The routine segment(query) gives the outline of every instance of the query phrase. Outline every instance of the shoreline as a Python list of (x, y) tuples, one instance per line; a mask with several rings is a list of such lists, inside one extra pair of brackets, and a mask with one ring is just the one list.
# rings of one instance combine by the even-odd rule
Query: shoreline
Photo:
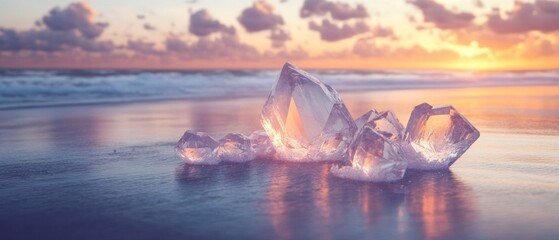
[[(194, 102), (201, 101), (205, 102), (210, 101), (219, 101), (243, 99), (260, 98), (264, 99), (262, 103), (263, 104), (269, 93), (264, 94), (248, 95), (244, 94), (232, 96), (217, 96), (183, 97), (155, 98), (151, 99), (147, 98), (130, 99), (101, 101), (81, 102), (65, 102), (57, 103), (11, 105), (5, 106), (0, 105), (0, 111), (13, 111), (23, 109), (39, 109), (48, 108), (71, 107), (103, 105), (109, 106), (116, 105), (151, 103), (173, 101), (185, 101)], [(540, 84), (527, 85), (525, 84), (513, 85), (496, 85), (474, 86), (456, 86), (450, 88), (446, 86), (436, 87), (429, 86), (421, 87), (413, 87), (413, 86), (397, 88), (371, 89), (356, 89), (340, 91), (339, 92), (342, 96), (347, 95), (352, 93), (383, 92), (411, 91), (434, 90), (447, 90), (451, 91), (456, 90), (464, 90), (506, 88), (533, 87), (559, 87), (559, 81), (558, 83)]]

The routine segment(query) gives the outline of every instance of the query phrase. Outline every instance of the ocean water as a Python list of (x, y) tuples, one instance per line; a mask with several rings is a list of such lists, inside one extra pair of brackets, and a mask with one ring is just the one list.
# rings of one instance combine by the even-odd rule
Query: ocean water
[[(266, 96), (279, 74), (277, 70), (236, 71), (117, 71), (80, 70), (45, 71), (0, 70), (0, 109), (12, 108), (94, 103), (105, 103), (179, 99), (191, 99)], [(498, 86), (530, 86), (555, 85), (559, 80), (559, 71), (498, 72), (488, 73), (437, 71), (372, 71), (340, 70), (309, 71), (339, 91), (356, 91), (414, 89), (453, 88)]]
[(337, 178), (328, 173), (332, 163), (297, 164), (259, 159), (248, 163), (207, 166), (185, 165), (172, 149), (186, 129), (208, 132), (217, 139), (230, 132), (250, 133), (260, 128), (258, 117), (266, 96), (278, 73), (273, 71), (253, 72), (136, 72), (69, 71), (65, 72), (5, 71), (1, 73), (0, 130), (0, 239), (558, 239), (559, 227), (559, 79), (556, 72), (524, 72), (480, 74), (457, 72), (383, 72), (317, 71), (317, 75), (337, 88), (354, 118), (370, 109), (393, 110), (404, 126), (413, 107), (422, 102), (438, 105), (451, 104), (481, 131), (481, 137), (448, 171), (432, 172), (408, 171), (402, 181), (386, 184), (358, 182)]

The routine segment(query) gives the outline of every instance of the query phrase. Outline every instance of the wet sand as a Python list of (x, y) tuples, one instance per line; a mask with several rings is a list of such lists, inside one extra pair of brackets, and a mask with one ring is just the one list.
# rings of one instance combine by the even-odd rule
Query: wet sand
[(265, 98), (249, 98), (202, 100), (184, 100), (4, 110), (0, 111), (0, 235), (13, 239), (43, 238), (48, 239), (73, 238), (87, 239), (158, 238), (263, 239), (306, 238), (339, 239), (387, 238), (394, 239), (554, 239), (558, 235), (559, 201), (559, 86), (532, 86), (421, 90), (346, 92), (341, 94), (352, 115), (356, 117), (373, 107), (379, 110), (393, 110), (404, 125), (413, 107), (423, 101), (435, 105), (452, 104), (480, 130), (482, 137), (446, 172), (408, 172), (403, 181), (390, 184), (361, 183), (336, 178), (328, 174), (329, 164), (297, 164), (258, 160), (244, 164), (223, 164), (216, 166), (190, 166), (183, 164), (173, 151), (174, 144), (186, 129), (205, 131), (218, 138), (229, 132), (249, 133), (259, 128), (258, 116)]

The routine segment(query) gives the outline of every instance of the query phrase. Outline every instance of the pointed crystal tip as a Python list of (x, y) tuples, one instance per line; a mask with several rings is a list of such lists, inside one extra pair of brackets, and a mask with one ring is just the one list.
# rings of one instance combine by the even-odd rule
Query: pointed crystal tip
[(347, 109), (336, 91), (308, 73), (290, 64), (286, 63), (263, 108), (261, 116), (261, 122), (264, 129), (270, 138), (279, 158), (283, 160), (297, 161), (341, 160), (346, 156), (347, 148), (357, 128)]

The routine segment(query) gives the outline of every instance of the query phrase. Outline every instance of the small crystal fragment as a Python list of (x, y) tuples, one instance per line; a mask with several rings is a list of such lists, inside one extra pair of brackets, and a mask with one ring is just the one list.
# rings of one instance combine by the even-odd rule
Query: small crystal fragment
[(402, 145), (402, 151), (409, 164), (409, 168), (416, 169), (447, 169), (479, 138), (480, 134), (478, 130), (470, 123), (452, 106), (434, 107), (426, 103), (424, 103), (415, 107), (410, 116)]
[(347, 178), (355, 180), (381, 182), (385, 182), (396, 181), (402, 179), (405, 173), (407, 163), (401, 158), (397, 147), (387, 138), (381, 133), (366, 124), (357, 137), (352, 145), (352, 159), (351, 166), (345, 166), (341, 167), (335, 166), (331, 167), (331, 172), (338, 177)]
[(335, 90), (309, 74), (288, 63), (286, 63), (263, 108), (261, 116), (261, 123), (267, 134), (271, 139), (278, 156), (281, 160), (296, 161), (313, 161), (332, 160), (336, 161), (343, 160), (347, 155), (347, 149), (352, 140), (357, 128), (346, 107)]
[(275, 151), (270, 139), (264, 130), (257, 130), (252, 133), (249, 137), (253, 149), (256, 155), (256, 157), (261, 158), (270, 159), (274, 157)]
[(201, 132), (196, 132), (188, 130), (183, 135), (177, 143), (175, 147), (175, 150), (179, 156), (183, 158), (186, 163), (193, 164), (216, 164), (220, 161), (214, 153), (214, 151), (218, 145), (218, 144), (212, 137), (205, 133)]
[(372, 128), (383, 135), (392, 142), (396, 142), (402, 139), (404, 133), (404, 129), (402, 125), (396, 117), (395, 114), (390, 111), (377, 112), (374, 108), (355, 120), (355, 122), (358, 128), (358, 132), (366, 125)]
[(250, 139), (245, 136), (245, 135), (237, 133), (231, 133), (226, 135), (226, 136), (219, 140), (219, 145), (216, 150), (216, 154), (222, 161), (239, 162), (244, 162), (253, 160), (255, 157), (255, 153), (252, 148)]

